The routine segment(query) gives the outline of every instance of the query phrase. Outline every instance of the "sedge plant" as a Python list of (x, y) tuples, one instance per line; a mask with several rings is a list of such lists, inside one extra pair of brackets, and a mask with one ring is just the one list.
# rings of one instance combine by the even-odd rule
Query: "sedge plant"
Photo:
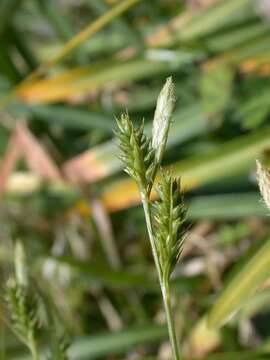
[[(120, 158), (124, 162), (125, 172), (135, 180), (138, 186), (144, 211), (145, 219), (153, 256), (158, 276), (167, 322), (173, 357), (176, 360), (181, 358), (172, 309), (170, 278), (181, 253), (186, 229), (186, 210), (181, 192), (180, 184), (180, 180), (173, 177), (169, 171), (164, 171), (161, 167), (161, 163), (166, 145), (173, 112), (175, 104), (175, 91), (172, 78), (168, 78), (158, 98), (154, 118), (151, 138), (144, 135), (144, 123), (138, 128), (135, 127), (127, 114), (123, 114), (117, 122), (118, 127), (116, 134), (119, 140), (119, 146), (121, 151)], [(150, 198), (151, 192), (155, 186), (155, 181), (159, 178), (156, 188), (160, 200), (152, 204)]]
[[(6, 301), (9, 315), (6, 322), (17, 336), (28, 348), (31, 354), (32, 360), (39, 360), (43, 359), (50, 360), (68, 360), (67, 350), (69, 345), (65, 334), (59, 334), (52, 306), (45, 298), (33, 283), (28, 270), (24, 248), (21, 242), (17, 242), (15, 246), (14, 257), (14, 274), (9, 279), (7, 283), (6, 294)], [(48, 348), (48, 353), (41, 356), (39, 346), (39, 337), (41, 329), (44, 324), (44, 316), (47, 320), (50, 342)]]
[(30, 290), (29, 283), (29, 278), (25, 260), (25, 255), (23, 247), (21, 243), (17, 241), (15, 248), (14, 264), (15, 266), (15, 274), (8, 280), (7, 285), (6, 298), (10, 316), (11, 325), (14, 332), (29, 349), (33, 360), (39, 360), (37, 334), (39, 326), (39, 305), (40, 299), (38, 295)]

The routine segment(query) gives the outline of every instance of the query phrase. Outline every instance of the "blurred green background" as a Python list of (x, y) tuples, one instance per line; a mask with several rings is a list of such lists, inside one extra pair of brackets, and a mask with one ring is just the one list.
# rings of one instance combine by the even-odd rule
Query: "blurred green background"
[[(135, 184), (123, 174), (114, 137), (115, 117), (127, 110), (135, 124), (144, 119), (150, 131), (157, 96), (167, 76), (173, 75), (178, 99), (164, 162), (176, 174), (181, 176), (190, 220), (190, 228), (182, 258), (173, 277), (175, 314), (178, 332), (186, 359), (233, 360), (270, 359), (270, 291), (267, 279), (270, 275), (270, 254), (262, 249), (269, 244), (270, 230), (266, 207), (260, 200), (255, 174), (255, 158), (268, 164), (270, 145), (270, 0), (0, 0), (0, 166), (1, 220), (0, 240), (1, 294), (12, 268), (14, 240), (19, 239), (24, 243), (32, 276), (46, 295), (52, 301), (59, 316), (59, 324), (71, 335), (70, 359), (133, 359), (152, 358), (167, 359), (170, 355), (161, 299), (155, 279), (155, 271)], [(205, 318), (228, 283), (231, 293), (241, 310), (222, 328), (207, 326)], [(0, 359), (23, 359), (25, 349), (5, 324), (5, 306), (1, 308)], [(237, 292), (243, 279), (250, 279), (242, 293)], [(46, 334), (40, 333), (41, 345), (46, 346)]]

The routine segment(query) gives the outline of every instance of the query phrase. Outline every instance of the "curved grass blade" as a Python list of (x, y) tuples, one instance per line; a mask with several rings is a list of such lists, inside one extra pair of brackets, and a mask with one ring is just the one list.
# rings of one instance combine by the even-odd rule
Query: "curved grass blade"
[(77, 68), (63, 72), (51, 78), (24, 85), (17, 89), (16, 94), (22, 100), (29, 103), (44, 103), (53, 102), (70, 99), (74, 96), (82, 95), (86, 93), (90, 94), (92, 92), (94, 95), (98, 91), (105, 88), (107, 84), (118, 86), (158, 74), (167, 72), (171, 69), (171, 65), (164, 62), (139, 59), (125, 62), (107, 61)]
[(270, 238), (264, 244), (257, 252), (237, 274), (232, 280), (220, 296), (216, 303), (210, 311), (208, 318), (208, 322), (210, 326), (218, 327), (223, 325), (233, 313), (237, 311), (248, 297), (252, 295), (270, 276)]

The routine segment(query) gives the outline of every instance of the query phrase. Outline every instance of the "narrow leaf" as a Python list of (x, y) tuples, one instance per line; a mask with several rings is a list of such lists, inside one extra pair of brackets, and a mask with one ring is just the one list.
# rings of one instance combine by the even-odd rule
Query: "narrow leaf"
[(222, 293), (216, 303), (210, 311), (208, 317), (208, 321), (210, 326), (218, 327), (225, 323), (231, 315), (241, 307), (247, 298), (251, 296), (270, 276), (270, 238), (265, 243), (240, 271), (237, 274)]

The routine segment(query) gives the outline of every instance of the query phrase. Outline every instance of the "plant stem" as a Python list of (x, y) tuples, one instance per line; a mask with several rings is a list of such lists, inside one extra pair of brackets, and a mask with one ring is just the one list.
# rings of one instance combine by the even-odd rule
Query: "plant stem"
[(145, 189), (141, 190), (141, 198), (143, 206), (145, 217), (147, 228), (148, 233), (152, 251), (153, 256), (158, 275), (160, 285), (161, 287), (163, 282), (162, 279), (162, 272), (156, 248), (153, 230), (152, 220), (150, 204), (149, 195), (148, 197), (147, 192)]
[(171, 302), (170, 289), (169, 284), (164, 284), (166, 285), (162, 287), (162, 293), (165, 310), (166, 316), (169, 335), (172, 350), (173, 358), (176, 360), (181, 360), (179, 346), (176, 334), (175, 325), (172, 310)]
[(30, 335), (29, 343), (29, 347), (32, 357), (33, 360), (39, 360), (39, 356), (36, 342), (33, 335)]
[(166, 317), (170, 341), (174, 360), (181, 360), (180, 353), (175, 328), (170, 299), (170, 288), (169, 283), (163, 280), (162, 271), (158, 257), (158, 254), (156, 248), (153, 229), (150, 200), (146, 190), (141, 188), (141, 198), (143, 206), (146, 221), (147, 229), (151, 245), (152, 252), (155, 264), (158, 274), (159, 282), (162, 294)]

